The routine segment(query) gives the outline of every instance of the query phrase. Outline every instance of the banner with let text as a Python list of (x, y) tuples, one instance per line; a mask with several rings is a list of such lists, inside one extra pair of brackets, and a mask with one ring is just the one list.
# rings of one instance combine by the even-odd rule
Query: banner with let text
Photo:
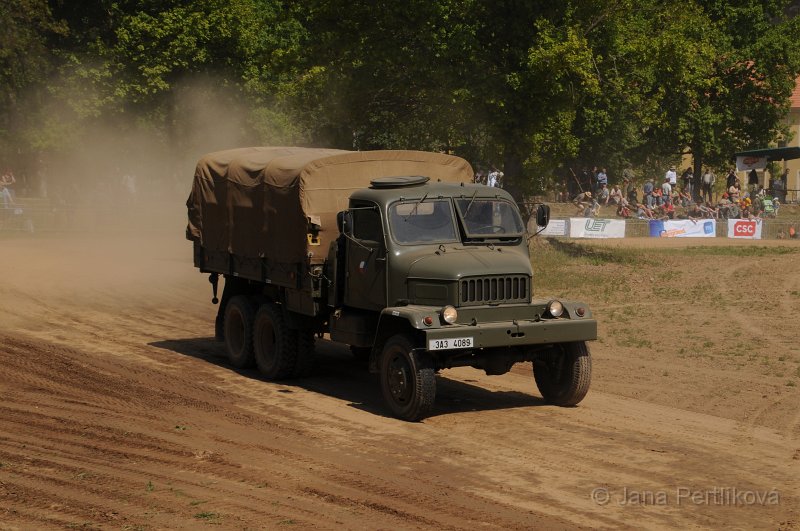
[(625, 220), (588, 218), (570, 218), (569, 223), (569, 236), (573, 238), (624, 238), (625, 234)]

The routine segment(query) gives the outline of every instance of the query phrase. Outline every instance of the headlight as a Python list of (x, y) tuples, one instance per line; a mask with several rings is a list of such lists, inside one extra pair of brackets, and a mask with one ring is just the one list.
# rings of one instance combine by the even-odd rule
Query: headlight
[(456, 309), (452, 306), (447, 306), (442, 309), (441, 314), (442, 318), (446, 323), (450, 324), (454, 324), (457, 320), (458, 315)]
[(553, 300), (548, 304), (547, 309), (548, 313), (553, 317), (558, 317), (562, 315), (564, 308), (562, 303), (557, 300)]

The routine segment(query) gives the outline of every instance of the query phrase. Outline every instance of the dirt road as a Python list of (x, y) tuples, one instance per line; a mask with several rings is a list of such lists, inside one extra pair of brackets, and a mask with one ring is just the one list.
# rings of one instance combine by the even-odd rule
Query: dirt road
[[(800, 422), (797, 389), (786, 389), (778, 417), (763, 423), (719, 407), (724, 397), (702, 403), (709, 393), (695, 393), (701, 403), (664, 402), (658, 396), (677, 394), (671, 378), (647, 379), (650, 392), (635, 398), (630, 391), (647, 362), (622, 362), (611, 342), (594, 343), (596, 384), (580, 407), (563, 409), (542, 404), (527, 365), (495, 378), (467, 368), (442, 372), (434, 416), (413, 425), (386, 416), (376, 381), (339, 346), (318, 340), (319, 367), (313, 377), (291, 383), (267, 383), (255, 372), (234, 370), (226, 364), (221, 345), (211, 339), (214, 310), (209, 283), (191, 267), (189, 242), (157, 232), (146, 237), (94, 237), (7, 239), (0, 241), (0, 356), (0, 529), (78, 528), (99, 529), (195, 529), (214, 524), (225, 529), (292, 528), (440, 529), (475, 528), (800, 528)], [(699, 387), (715, 381), (720, 368), (710, 365), (693, 376)], [(756, 409), (768, 409), (773, 397), (765, 397)]]

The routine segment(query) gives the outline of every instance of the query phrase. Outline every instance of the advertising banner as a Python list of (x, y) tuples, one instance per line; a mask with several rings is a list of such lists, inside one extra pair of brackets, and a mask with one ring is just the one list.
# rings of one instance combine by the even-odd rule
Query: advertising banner
[(727, 234), (728, 238), (750, 239), (761, 239), (762, 229), (762, 220), (760, 219), (753, 220), (741, 219), (728, 219), (728, 229)]
[(611, 219), (581, 218), (570, 218), (569, 223), (569, 235), (573, 238), (624, 238), (625, 234), (625, 220)]
[(762, 169), (766, 168), (767, 162), (767, 157), (739, 156), (736, 159), (736, 163), (737, 171), (748, 171), (754, 169)]
[(655, 237), (715, 237), (716, 233), (716, 220), (710, 219), (701, 219), (699, 220), (651, 220), (649, 224), (650, 236)]
[[(546, 227), (543, 231), (539, 233), (542, 236), (567, 236), (568, 232), (567, 221), (566, 219), (551, 219)], [(541, 230), (541, 227), (536, 226), (536, 231)], [(535, 225), (535, 221), (532, 217), (533, 224)]]

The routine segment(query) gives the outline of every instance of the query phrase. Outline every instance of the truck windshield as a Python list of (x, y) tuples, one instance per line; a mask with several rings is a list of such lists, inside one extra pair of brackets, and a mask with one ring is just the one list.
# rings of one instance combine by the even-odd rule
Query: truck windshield
[(458, 240), (452, 209), (450, 201), (444, 200), (432, 200), (424, 201), (412, 201), (395, 203), (389, 207), (389, 223), (391, 232), (395, 240), (401, 244), (408, 244), (438, 242), (450, 242)]
[(507, 201), (499, 199), (475, 198), (462, 198), (455, 201), (464, 226), (467, 237), (483, 239), (494, 238), (516, 238), (521, 236), (525, 231), (516, 207)]

